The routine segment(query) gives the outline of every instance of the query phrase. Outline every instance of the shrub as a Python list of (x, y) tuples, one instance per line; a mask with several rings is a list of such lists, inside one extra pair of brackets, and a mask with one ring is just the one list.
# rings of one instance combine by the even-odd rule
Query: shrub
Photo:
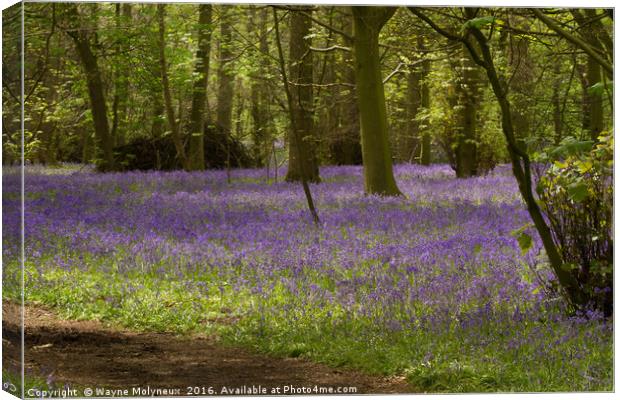
[(613, 135), (600, 136), (598, 142), (580, 142), (572, 138), (565, 139), (558, 148), (538, 158), (550, 164), (538, 181), (537, 190), (541, 204), (541, 208), (547, 217), (555, 243), (559, 250), (566, 268), (572, 272), (580, 286), (579, 290), (588, 303), (588, 307), (602, 311), (606, 315), (611, 315), (613, 307), (613, 244), (612, 228), (613, 186)]

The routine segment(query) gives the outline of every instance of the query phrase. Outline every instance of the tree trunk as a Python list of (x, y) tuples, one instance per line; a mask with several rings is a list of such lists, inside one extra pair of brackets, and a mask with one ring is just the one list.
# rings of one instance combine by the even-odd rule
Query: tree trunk
[(415, 63), (409, 67), (410, 70), (408, 75), (407, 84), (406, 122), (406, 127), (403, 131), (399, 145), (400, 156), (400, 160), (412, 160), (420, 161), (419, 157), (421, 145), (420, 140), (420, 131), (419, 129), (420, 123), (417, 118), (420, 111), (422, 94), (421, 83), (421, 73), (419, 64)]
[(456, 86), (457, 90), (457, 100), (460, 107), (460, 120), (461, 122), (457, 136), (457, 142), (455, 159), (456, 163), (456, 175), (460, 178), (465, 178), (477, 175), (478, 158), (477, 155), (477, 117), (479, 106), (480, 93), (479, 92), (480, 76), (478, 67), (473, 62), (466, 48), (462, 47), (462, 62), (459, 69), (460, 81)]
[[(587, 55), (584, 92), (583, 96), (586, 103), (584, 109), (588, 115), (584, 115), (585, 127), (589, 132), (591, 140), (597, 141), (600, 134), (604, 129), (603, 98), (602, 90), (591, 90), (592, 86), (602, 82), (601, 65), (597, 58), (592, 55)], [(596, 11), (592, 9), (586, 9), (582, 11), (577, 9), (572, 9), (571, 13), (579, 25), (581, 35), (587, 44), (597, 51), (596, 56), (605, 55), (607, 60), (613, 60), (613, 47), (611, 39), (605, 30), (600, 20), (596, 15)]]
[(588, 57), (586, 66), (587, 70), (586, 75), (587, 86), (585, 96), (588, 102), (589, 117), (588, 120), (588, 129), (590, 133), (590, 140), (597, 141), (600, 134), (604, 128), (603, 103), (603, 97), (601, 91), (591, 90), (592, 86), (602, 81), (600, 65), (591, 57)]
[(164, 102), (168, 124), (170, 128), (176, 151), (177, 157), (181, 163), (184, 169), (189, 170), (189, 165), (186, 155), (183, 140), (178, 123), (176, 120), (169, 83), (167, 63), (165, 55), (165, 9), (166, 5), (161, 3), (157, 5), (159, 30), (159, 60), (162, 83)]
[[(423, 165), (430, 165), (430, 134), (427, 129), (421, 129), (421, 124), (418, 117), (419, 112), (423, 110), (427, 110), (430, 104), (428, 84), (426, 80), (430, 69), (430, 62), (417, 59), (415, 63), (410, 68), (407, 87), (408, 98), (407, 107), (407, 123), (406, 136), (401, 150), (402, 154), (401, 159), (414, 161), (414, 159)], [(425, 50), (423, 34), (418, 34), (417, 41), (417, 46), (419, 50)]]
[(380, 30), (397, 9), (385, 7), (355, 6), (352, 9), (354, 25), (354, 43), (356, 82), (358, 102), (361, 122), (362, 153), (363, 157), (365, 185), (366, 193), (392, 196), (401, 195), (394, 178), (388, 138), (388, 125), (384, 90), (382, 81), (378, 38)]
[[(111, 133), (112, 139), (115, 146), (121, 146), (125, 144), (126, 139), (128, 96), (129, 98), (129, 88), (128, 65), (123, 64), (124, 58), (120, 56), (115, 60), (114, 73), (114, 88), (113, 111), (112, 109), (113, 119)], [(116, 31), (120, 33), (123, 28), (131, 26), (132, 16), (132, 5), (129, 3), (117, 3), (115, 6)], [(116, 49), (119, 54), (128, 53), (128, 48), (127, 43), (119, 40)]]
[(219, 45), (218, 94), (217, 114), (216, 117), (217, 124), (227, 135), (231, 135), (232, 121), (232, 114), (234, 91), (233, 82), (234, 84), (234, 75), (232, 71), (232, 67), (229, 62), (232, 57), (232, 53), (231, 49), (232, 43), (232, 35), (231, 20), (229, 12), (231, 6), (227, 5), (221, 5), (219, 9), (220, 11), (220, 41)]
[(212, 8), (211, 4), (200, 4), (198, 7), (199, 14), (198, 29), (198, 47), (196, 53), (196, 62), (194, 72), (194, 80), (192, 100), (192, 106), (190, 115), (189, 132), (188, 165), (190, 170), (203, 170), (205, 166), (204, 143), (204, 117), (206, 113), (206, 100), (210, 55), (211, 35)]
[[(73, 39), (82, 67), (85, 72), (96, 140), (97, 147), (102, 153), (103, 158), (98, 167), (103, 171), (109, 171), (114, 169), (113, 144), (113, 139), (110, 133), (103, 84), (97, 58), (91, 48), (89, 29), (81, 27), (72, 27), (67, 30), (68, 35)], [(80, 16), (76, 4), (71, 4), (68, 9), (69, 18), (73, 19), (73, 23), (80, 24)]]
[(260, 11), (259, 24), (257, 28), (253, 23), (256, 18), (256, 7), (250, 8), (250, 32), (256, 32), (259, 36), (259, 45), (257, 75), (252, 81), (251, 90), (251, 113), (253, 124), (252, 138), (253, 144), (253, 157), (257, 167), (260, 167), (268, 164), (270, 149), (271, 128), (270, 101), (269, 88), (267, 83), (264, 78), (268, 72), (269, 64), (267, 57), (269, 54), (269, 50), (267, 26), (268, 8), (264, 6)]
[[(340, 52), (340, 57), (334, 66), (336, 78), (349, 85), (345, 88), (341, 86), (333, 87), (337, 92), (337, 104), (334, 111), (337, 115), (337, 128), (330, 137), (329, 152), (331, 161), (337, 165), (362, 165), (362, 158), (360, 128), (360, 119), (356, 97), (355, 84), (355, 68), (352, 52)], [(338, 7), (341, 15), (338, 19), (341, 23), (341, 30), (352, 37), (353, 33), (353, 25), (352, 20), (348, 15), (349, 7)], [(352, 47), (353, 41), (346, 40), (346, 47)]]
[(316, 156), (316, 137), (313, 118), (314, 109), (313, 100), (313, 68), (312, 53), (309, 48), (311, 43), (309, 38), (312, 22), (304, 13), (311, 13), (311, 8), (301, 6), (290, 12), (290, 20), (289, 78), (291, 83), (292, 107), (291, 112), (294, 116), (297, 132), (288, 135), (289, 149), (289, 160), (286, 181), (291, 182), (297, 182), (302, 180), (302, 175), (304, 171), (308, 182), (320, 182), (318, 164)]
[(560, 101), (560, 92), (561, 76), (560, 63), (555, 63), (554, 68), (554, 78), (552, 96), (553, 113), (554, 131), (554, 143), (558, 146), (562, 138), (563, 134), (562, 109)]
[[(430, 90), (427, 79), (429, 75), (431, 66), (430, 61), (425, 61), (422, 63), (421, 102), (421, 109), (428, 111), (430, 107)], [(431, 136), (427, 127), (423, 129), (419, 128), (422, 132), (420, 163), (423, 165), (430, 165), (431, 161)]]
[[(290, 118), (292, 135), (297, 136), (298, 132), (297, 127), (298, 123), (293, 112), (293, 97), (290, 90), (290, 86), (286, 70), (286, 68), (282, 46), (277, 13), (276, 9), (273, 7), (274, 28), (276, 36), (276, 43), (278, 52), (279, 66), (287, 101)], [(312, 216), (315, 226), (320, 226), (320, 220), (316, 210), (304, 168), (304, 164), (301, 164), (301, 182), (307, 202), (309, 210)], [(273, 145), (275, 168), (275, 178), (277, 183), (277, 172), (278, 164), (274, 145)], [(299, 147), (297, 147), (299, 157), (301, 152)]]

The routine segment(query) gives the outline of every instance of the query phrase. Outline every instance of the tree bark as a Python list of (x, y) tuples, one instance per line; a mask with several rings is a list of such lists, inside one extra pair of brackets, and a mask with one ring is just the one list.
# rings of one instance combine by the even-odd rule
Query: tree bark
[[(337, 104), (334, 110), (337, 116), (335, 123), (337, 127), (334, 134), (330, 136), (329, 151), (331, 161), (337, 165), (362, 165), (362, 158), (360, 128), (360, 119), (356, 97), (355, 82), (355, 68), (352, 52), (340, 52), (340, 57), (334, 66), (336, 79), (343, 81), (347, 86), (334, 86), (333, 88), (337, 93)], [(349, 16), (349, 7), (342, 6), (337, 8), (341, 16), (337, 19), (341, 22), (340, 29), (352, 38), (353, 34), (353, 25), (352, 20)], [(345, 38), (347, 47), (352, 48), (353, 42), (349, 39)]]
[(531, 10), (538, 19), (539, 19), (552, 30), (554, 31), (571, 43), (588, 54), (593, 60), (601, 66), (611, 78), (613, 75), (613, 64), (595, 50), (592, 46), (582, 39), (564, 29), (554, 20), (543, 13), (539, 9), (533, 8)]
[[(278, 53), (280, 71), (287, 100), (288, 108), (290, 116), (292, 130), (292, 134), (297, 136), (298, 132), (297, 127), (298, 122), (297, 122), (295, 114), (293, 111), (293, 97), (290, 88), (289, 81), (287, 75), (285, 62), (282, 47), (277, 12), (275, 8), (273, 8), (274, 28), (276, 36), (276, 42)], [(304, 168), (303, 164), (301, 164), (301, 182), (307, 202), (309, 210), (312, 216), (315, 226), (320, 226), (320, 220), (316, 210)], [(275, 156), (275, 145), (273, 146), (274, 154), (275, 168), (276, 174), (275, 178), (277, 182), (277, 159)], [(301, 150), (297, 146), (298, 154), (296, 155), (300, 156)]]
[(562, 108), (560, 101), (560, 83), (561, 85), (560, 76), (561, 71), (560, 68), (560, 63), (554, 63), (554, 78), (552, 96), (553, 113), (554, 131), (554, 142), (557, 146), (562, 139), (563, 133)]
[(396, 184), (393, 173), (392, 161), (388, 138), (388, 125), (384, 90), (382, 81), (378, 38), (380, 30), (397, 9), (388, 7), (352, 6), (354, 26), (354, 42), (356, 85), (361, 124), (362, 151), (364, 168), (365, 187), (366, 193), (393, 196), (402, 194)]
[[(121, 146), (125, 144), (126, 139), (127, 117), (127, 112), (129, 92), (129, 87), (128, 66), (123, 63), (124, 57), (118, 56), (114, 69), (114, 88), (115, 88), (112, 111), (113, 119), (111, 134), (115, 146)], [(132, 17), (132, 5), (129, 3), (117, 3), (115, 6), (115, 11), (116, 27), (119, 35), (124, 24), (126, 27), (130, 26)], [(119, 54), (128, 53), (128, 48), (126, 39), (119, 40), (116, 49)]]
[(192, 99), (192, 106), (190, 114), (189, 132), (188, 165), (190, 170), (203, 170), (205, 166), (204, 143), (204, 117), (206, 113), (206, 102), (208, 78), (211, 41), (211, 36), (212, 8), (211, 4), (200, 4), (198, 7), (199, 14), (198, 29), (198, 47), (196, 53), (196, 62), (194, 70), (194, 79)]
[(597, 141), (600, 134), (604, 128), (603, 101), (603, 97), (601, 91), (591, 90), (592, 86), (598, 83), (602, 80), (600, 67), (598, 63), (590, 57), (587, 58), (586, 75), (587, 86), (585, 96), (588, 102), (589, 118), (588, 129), (590, 133), (590, 140)]
[[(430, 88), (427, 79), (429, 75), (431, 66), (430, 61), (426, 60), (421, 64), (421, 101), (420, 106), (422, 110), (428, 111), (430, 107)], [(418, 135), (421, 135), (421, 141), (420, 164), (425, 165), (430, 165), (431, 161), (431, 136), (428, 128), (422, 129), (418, 123)], [(419, 42), (423, 48), (424, 45), (423, 37)]]
[(312, 13), (310, 8), (301, 6), (290, 12), (289, 69), (289, 77), (291, 85), (292, 107), (291, 112), (294, 116), (297, 132), (288, 135), (289, 149), (288, 153), (289, 158), (286, 182), (301, 182), (303, 172), (308, 182), (320, 182), (318, 163), (316, 152), (316, 136), (313, 117), (314, 110), (313, 97), (313, 63), (310, 48), (311, 43), (309, 38), (312, 21), (303, 13)]
[[(113, 144), (113, 139), (110, 133), (103, 84), (97, 58), (92, 50), (90, 40), (90, 29), (78, 26), (73, 26), (67, 30), (67, 34), (73, 39), (82, 67), (85, 72), (96, 140), (98, 149), (102, 151), (102, 160), (99, 166), (102, 171), (109, 171), (114, 169)], [(80, 16), (78, 11), (77, 4), (70, 4), (67, 10), (69, 18), (73, 19), (72, 24), (80, 24)]]
[[(592, 86), (602, 81), (601, 67), (595, 58), (588, 54), (586, 65), (586, 74), (585, 79), (586, 85), (584, 94), (584, 98), (587, 103), (586, 109), (589, 114), (583, 118), (587, 120), (587, 128), (590, 133), (590, 139), (596, 142), (604, 127), (603, 102), (603, 97), (601, 91), (591, 90)], [(574, 9), (571, 13), (579, 25), (583, 39), (592, 47), (596, 49), (600, 49), (607, 48), (608, 44), (605, 46), (596, 33), (605, 33), (603, 26), (596, 25), (597, 29), (590, 24), (588, 17), (580, 12), (580, 10)], [(613, 56), (611, 48), (609, 54)], [(601, 21), (597, 21), (599, 25)], [(593, 10), (588, 11), (593, 12)]]
[[(406, 132), (406, 136), (401, 150), (402, 154), (401, 159), (412, 161), (416, 161), (423, 165), (430, 165), (431, 159), (431, 138), (428, 129), (423, 129), (418, 114), (424, 110), (428, 110), (430, 103), (430, 94), (427, 79), (430, 69), (430, 61), (417, 57), (414, 62), (410, 67), (407, 85), (407, 95), (408, 99), (406, 113), (407, 117)], [(424, 36), (421, 32), (417, 34), (417, 48), (421, 51), (425, 51)]]
[(232, 114), (234, 91), (233, 82), (234, 84), (234, 76), (231, 66), (229, 62), (232, 57), (232, 32), (230, 16), (229, 14), (230, 6), (226, 5), (219, 6), (220, 16), (220, 37), (219, 50), (218, 87), (218, 99), (216, 120), (217, 124), (227, 135), (231, 135), (232, 121)]
[(168, 124), (170, 128), (176, 151), (177, 157), (185, 170), (189, 170), (189, 165), (185, 150), (183, 139), (180, 130), (179, 124), (176, 120), (172, 99), (172, 95), (170, 89), (167, 64), (165, 53), (165, 4), (157, 4), (158, 15), (159, 35), (159, 60), (162, 83), (164, 102)]
[(478, 140), (477, 135), (477, 113), (478, 115), (480, 93), (479, 89), (480, 81), (479, 70), (476, 64), (474, 64), (465, 46), (462, 46), (461, 63), (457, 66), (458, 74), (458, 81), (455, 87), (457, 95), (457, 102), (459, 106), (459, 114), (460, 124), (456, 138), (456, 150), (455, 154), (456, 170), (457, 177), (461, 178), (465, 178), (477, 175), (478, 164), (477, 147)]
[(252, 138), (253, 144), (253, 157), (257, 167), (260, 167), (268, 164), (270, 149), (270, 140), (272, 131), (270, 109), (270, 97), (268, 84), (264, 78), (268, 72), (269, 65), (267, 57), (269, 53), (269, 46), (267, 34), (268, 7), (264, 7), (259, 11), (258, 26), (254, 25), (257, 9), (253, 6), (250, 10), (250, 31), (259, 35), (259, 51), (256, 55), (259, 59), (257, 63), (257, 76), (252, 80), (251, 91), (251, 113), (253, 124)]

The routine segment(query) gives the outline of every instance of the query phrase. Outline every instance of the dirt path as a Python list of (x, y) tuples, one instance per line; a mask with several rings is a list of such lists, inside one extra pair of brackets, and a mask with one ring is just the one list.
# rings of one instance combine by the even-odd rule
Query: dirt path
[[(287, 385), (301, 390), (305, 387), (356, 387), (358, 393), (407, 393), (411, 391), (404, 380), (378, 377), (347, 370), (340, 370), (303, 360), (291, 358), (277, 358), (249, 353), (240, 349), (224, 347), (212, 338), (196, 337), (180, 337), (170, 334), (121, 331), (103, 327), (99, 322), (63, 320), (45, 308), (28, 306), (26, 310), (26, 368), (45, 376), (51, 372), (57, 382), (67, 382), (83, 387), (99, 387), (129, 389), (131, 394), (132, 387), (171, 388), (180, 389), (179, 395), (186, 395), (188, 386), (210, 388), (220, 395), (223, 387), (244, 390), (243, 387), (262, 386), (269, 394), (272, 388), (279, 387), (282, 395)], [(4, 302), (3, 307), (3, 360), (5, 366), (16, 366), (19, 359), (19, 309), (17, 305)]]

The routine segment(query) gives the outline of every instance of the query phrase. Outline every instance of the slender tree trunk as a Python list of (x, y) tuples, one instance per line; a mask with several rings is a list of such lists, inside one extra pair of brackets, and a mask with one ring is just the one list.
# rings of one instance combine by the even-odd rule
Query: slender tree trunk
[(229, 62), (232, 57), (232, 34), (230, 10), (231, 5), (223, 5), (219, 7), (220, 13), (220, 37), (219, 50), (218, 89), (217, 124), (225, 133), (228, 137), (231, 133), (232, 123), (232, 114), (234, 91), (234, 75), (232, 71), (232, 67)]
[[(86, 29), (82, 27), (72, 27), (67, 30), (67, 34), (73, 39), (82, 67), (85, 73), (94, 127), (97, 146), (102, 152), (102, 159), (99, 168), (104, 171), (109, 171), (114, 169), (113, 145), (113, 139), (110, 134), (107, 112), (107, 107), (104, 94), (104, 89), (96, 55), (92, 51), (90, 40), (90, 29)], [(76, 4), (71, 4), (67, 10), (73, 24), (80, 24), (80, 16)]]
[(401, 153), (400, 160), (410, 160), (414, 154), (418, 153), (421, 146), (420, 139), (419, 120), (417, 119), (421, 106), (421, 99), (422, 95), (421, 84), (421, 73), (419, 65), (414, 64), (409, 67), (410, 69), (407, 79), (407, 92), (406, 115), (406, 128), (401, 136), (401, 142), (398, 147)]
[(311, 8), (301, 6), (290, 13), (290, 27), (289, 78), (291, 83), (292, 107), (291, 111), (296, 121), (297, 132), (289, 135), (289, 160), (286, 181), (293, 182), (302, 180), (302, 170), (305, 171), (307, 182), (320, 182), (318, 164), (316, 153), (316, 136), (313, 118), (314, 109), (313, 100), (313, 68), (312, 53), (309, 48), (311, 43), (309, 38), (312, 22), (304, 13), (311, 13)]
[(595, 60), (588, 56), (586, 68), (587, 68), (586, 76), (587, 86), (585, 96), (589, 104), (589, 120), (588, 129), (590, 133), (590, 140), (598, 141), (598, 137), (604, 128), (603, 101), (603, 97), (601, 91), (591, 90), (592, 86), (602, 81), (600, 65)]
[(477, 29), (474, 33), (477, 41), (482, 50), (483, 59), (488, 76), (502, 112), (502, 128), (508, 143), (508, 148), (512, 163), (513, 171), (518, 183), (519, 188), (527, 206), (529, 213), (540, 236), (552, 266), (560, 283), (574, 303), (581, 304), (582, 300), (579, 293), (579, 287), (569, 270), (565, 269), (560, 253), (553, 240), (551, 232), (537, 203), (532, 190), (532, 183), (529, 157), (522, 150), (518, 144), (515, 136), (510, 105), (504, 88), (497, 74), (490, 51), (484, 35)]
[(354, 45), (357, 94), (361, 123), (362, 150), (364, 169), (365, 189), (368, 194), (375, 194), (391, 196), (396, 195), (402, 195), (393, 176), (392, 161), (388, 138), (388, 125), (384, 90), (382, 81), (378, 38), (380, 30), (397, 9), (385, 7), (353, 6), (352, 9), (354, 25)]
[(157, 4), (158, 13), (159, 35), (159, 60), (162, 83), (164, 102), (168, 124), (172, 133), (172, 136), (178, 158), (184, 169), (189, 170), (189, 163), (185, 151), (183, 140), (180, 129), (179, 124), (176, 119), (172, 99), (168, 74), (167, 62), (165, 55), (165, 34), (166, 30), (165, 25), (165, 4)]
[(269, 154), (271, 150), (270, 141), (272, 129), (271, 123), (269, 87), (265, 79), (269, 66), (267, 56), (269, 52), (268, 34), (267, 30), (268, 8), (264, 7), (259, 10), (258, 27), (253, 24), (257, 17), (256, 14), (257, 9), (253, 6), (250, 10), (250, 32), (256, 32), (259, 36), (259, 51), (257, 55), (259, 58), (257, 71), (259, 75), (252, 80), (251, 93), (251, 112), (253, 124), (252, 138), (253, 142), (253, 157), (257, 167), (268, 165)]
[(211, 4), (200, 4), (198, 7), (199, 14), (198, 29), (198, 47), (196, 53), (196, 62), (194, 72), (194, 80), (192, 100), (192, 106), (190, 115), (189, 134), (188, 165), (190, 170), (201, 170), (205, 168), (204, 142), (204, 117), (206, 113), (206, 101), (210, 54), (211, 40), (211, 36), (212, 8)]
[[(424, 110), (430, 110), (430, 88), (427, 79), (430, 73), (431, 64), (429, 60), (422, 62), (421, 103), (421, 108)], [(423, 129), (419, 128), (422, 132), (421, 133), (422, 138), (421, 143), (420, 163), (423, 165), (430, 165), (431, 161), (431, 135), (427, 127)]]
[[(121, 146), (125, 144), (126, 139), (128, 96), (129, 98), (129, 87), (128, 66), (123, 63), (124, 57), (121, 55), (116, 61), (114, 68), (114, 96), (112, 109), (113, 119), (111, 133), (115, 146)], [(132, 17), (132, 5), (129, 3), (116, 3), (115, 8), (116, 29), (119, 33), (123, 28), (128, 29), (131, 23)], [(116, 47), (117, 53), (128, 53), (127, 43), (123, 41), (119, 41)]]
[[(517, 181), (520, 192), (537, 231), (540, 236), (548, 258), (560, 285), (564, 290), (573, 304), (583, 305), (583, 298), (581, 294), (579, 285), (569, 269), (565, 268), (561, 255), (554, 241), (549, 227), (537, 202), (533, 192), (530, 162), (529, 157), (518, 144), (514, 130), (510, 102), (507, 95), (505, 79), (498, 74), (486, 37), (479, 29), (469, 28), (466, 36), (460, 39), (467, 48), (475, 62), (485, 69), (488, 78), (501, 110), (502, 124), (502, 130), (507, 142), (507, 147), (512, 165), (513, 173)], [(419, 9), (409, 7), (410, 11), (427, 23), (440, 34), (452, 40), (459, 40), (454, 36), (439, 27)], [(466, 16), (470, 19), (474, 18), (475, 14), (472, 9), (466, 9)], [(471, 41), (470, 36), (474, 37), (475, 42), (480, 50), (480, 55)]]
[[(430, 102), (429, 95), (429, 88), (426, 80), (430, 69), (430, 61), (423, 61), (420, 63), (418, 58), (415, 64), (410, 67), (411, 70), (408, 77), (407, 91), (408, 95), (407, 112), (407, 122), (406, 137), (402, 147), (403, 152), (401, 158), (407, 160), (411, 160), (417, 152), (418, 154), (417, 161), (424, 165), (430, 165), (430, 134), (427, 129), (422, 130), (418, 115), (421, 110), (427, 110)], [(422, 34), (418, 34), (417, 41), (417, 46), (419, 50), (425, 50), (424, 37)]]
[(554, 78), (552, 96), (553, 113), (554, 131), (554, 141), (557, 146), (562, 139), (563, 133), (562, 110), (562, 106), (560, 100), (560, 95), (561, 83), (560, 79), (561, 75), (560, 63), (555, 63), (554, 68)]

